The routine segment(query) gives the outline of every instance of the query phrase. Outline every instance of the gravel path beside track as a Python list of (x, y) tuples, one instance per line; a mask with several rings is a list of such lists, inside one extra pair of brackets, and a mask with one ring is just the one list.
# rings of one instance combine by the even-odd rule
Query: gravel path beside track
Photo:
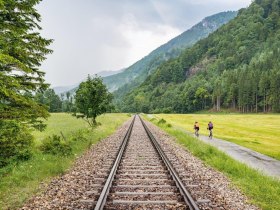
[[(68, 171), (62, 176), (55, 179), (48, 185), (44, 192), (39, 195), (35, 196), (26, 203), (21, 209), (90, 209), (93, 205), (93, 201), (97, 200), (98, 196), (115, 156), (122, 139), (131, 121), (128, 121), (113, 135), (103, 140), (91, 148), (86, 154), (79, 158), (73, 168)], [(174, 139), (170, 137), (158, 128), (147, 121), (147, 125), (161, 145), (166, 154), (188, 189), (199, 205), (200, 209), (228, 209), (232, 210), (243, 209), (259, 209), (251, 205), (246, 202), (246, 197), (241, 194), (240, 191), (231, 185), (228, 179), (221, 174), (206, 166), (199, 160), (183, 149), (175, 143)], [(141, 124), (135, 124), (135, 132), (140, 129), (136, 127)]]

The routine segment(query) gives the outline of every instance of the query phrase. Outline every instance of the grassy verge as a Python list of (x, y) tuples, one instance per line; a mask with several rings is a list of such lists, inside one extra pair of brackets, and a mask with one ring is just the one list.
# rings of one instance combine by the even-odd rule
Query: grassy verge
[(214, 135), (215, 137), (230, 141), (253, 150), (277, 159), (280, 160), (280, 129), (279, 131), (280, 123), (280, 114), (157, 114), (152, 116), (159, 119), (163, 118), (173, 125), (177, 126), (192, 132), (194, 122), (197, 121), (200, 123), (200, 133), (205, 135), (208, 134), (207, 127), (208, 122), (210, 121), (214, 122)]
[[(42, 182), (47, 183), (52, 177), (63, 174), (68, 168), (72, 166), (76, 158), (79, 156), (93, 144), (111, 134), (125, 121), (130, 117), (124, 114), (108, 114), (100, 116), (96, 119), (103, 124), (93, 130), (87, 128), (87, 124), (83, 120), (74, 118), (68, 114), (52, 114), (47, 123), (48, 125), (47, 129), (43, 132), (34, 132), (36, 146), (34, 149), (34, 155), (31, 160), (18, 164), (10, 165), (0, 170), (0, 209), (14, 209), (21, 206), (25, 200), (41, 189), (39, 187)], [(40, 145), (42, 140), (48, 136), (55, 134), (60, 135), (61, 130), (68, 141), (70, 141), (73, 155), (65, 157), (66, 156), (60, 156), (44, 154), (38, 150), (38, 145)], [(77, 132), (82, 133), (85, 138), (83, 141), (71, 141), (72, 136), (76, 134)]]
[[(234, 160), (221, 151), (192, 137), (187, 135), (183, 132), (167, 126), (167, 124), (170, 122), (158, 124), (156, 119), (151, 121), (172, 136), (176, 138), (177, 142), (185, 148), (189, 150), (192, 154), (204, 161), (208, 165), (209, 165), (225, 174), (236, 186), (240, 188), (245, 195), (247, 195), (252, 203), (266, 210), (273, 210), (279, 209), (280, 203), (280, 181), (263, 175), (255, 170), (248, 167), (246, 165)], [(148, 120), (151, 118), (147, 118)]]

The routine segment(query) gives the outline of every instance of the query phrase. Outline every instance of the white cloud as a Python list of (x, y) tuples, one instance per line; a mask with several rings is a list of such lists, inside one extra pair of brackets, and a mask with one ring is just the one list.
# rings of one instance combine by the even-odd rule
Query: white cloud
[(147, 55), (153, 50), (163, 44), (167, 42), (181, 33), (182, 32), (178, 29), (168, 25), (157, 25), (153, 30), (149, 30), (141, 28), (137, 23), (133, 15), (129, 15), (129, 22), (124, 22), (127, 23), (120, 26), (122, 31), (123, 35), (130, 44), (131, 47), (128, 50), (126, 58), (126, 66), (130, 65), (143, 57)]

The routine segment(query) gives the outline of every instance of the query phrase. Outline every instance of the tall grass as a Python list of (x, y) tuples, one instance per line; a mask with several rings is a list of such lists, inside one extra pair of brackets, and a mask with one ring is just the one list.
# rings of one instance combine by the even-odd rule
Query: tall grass
[(174, 136), (179, 144), (189, 151), (194, 155), (209, 165), (225, 174), (235, 185), (239, 187), (244, 194), (248, 196), (251, 202), (256, 205), (263, 209), (268, 210), (275, 210), (279, 209), (280, 205), (280, 181), (263, 175), (257, 171), (246, 166), (246, 165), (236, 161), (224, 153), (215, 148), (196, 139), (173, 127), (167, 126), (168, 121), (164, 124), (157, 124), (155, 120), (151, 121), (160, 127), (172, 136)]
[[(97, 117), (97, 121), (102, 124), (93, 130), (87, 127), (87, 125), (83, 120), (75, 118), (68, 114), (59, 113), (61, 114), (52, 114), (47, 122), (48, 126), (44, 132), (34, 132), (36, 146), (34, 149), (34, 154), (31, 160), (17, 164), (15, 163), (4, 168), (0, 169), (0, 209), (14, 209), (21, 206), (29, 197), (40, 190), (40, 183), (48, 183), (49, 180), (55, 176), (63, 174), (68, 168), (72, 166), (76, 158), (81, 155), (84, 151), (88, 149), (91, 144), (94, 144), (100, 140), (111, 134), (125, 121), (130, 117), (124, 114), (108, 114)], [(64, 157), (65, 156), (59, 156), (44, 154), (37, 149), (43, 139), (51, 135), (61, 135), (61, 131), (68, 142), (70, 140), (71, 144), (73, 155)], [(78, 132), (82, 133), (85, 137), (87, 139), (83, 141), (71, 141), (72, 135)]]

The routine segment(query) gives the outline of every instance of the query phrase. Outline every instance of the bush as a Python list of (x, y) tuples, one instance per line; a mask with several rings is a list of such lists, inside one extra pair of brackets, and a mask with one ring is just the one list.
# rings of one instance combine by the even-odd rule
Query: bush
[(13, 161), (20, 161), (29, 159), (32, 155), (32, 152), (33, 138), (26, 127), (14, 121), (6, 121), (0, 120), (0, 167), (2, 167), (8, 164)]
[(166, 120), (162, 118), (162, 119), (159, 120), (158, 124), (165, 124), (166, 122)]
[(70, 139), (72, 140), (70, 141), (82, 141), (84, 142), (88, 140), (88, 138), (86, 136), (86, 131), (84, 130), (78, 130), (78, 131), (72, 134)]
[(54, 136), (50, 136), (43, 140), (42, 144), (40, 148), (44, 153), (56, 155), (60, 155), (67, 156), (72, 154), (72, 149), (69, 143), (61, 139), (61, 137), (57, 135), (52, 135)]
[(171, 128), (173, 126), (169, 123), (168, 122), (167, 127)]
[(172, 113), (172, 108), (168, 107), (169, 108), (164, 108), (162, 109), (162, 113), (163, 113), (167, 114)]

